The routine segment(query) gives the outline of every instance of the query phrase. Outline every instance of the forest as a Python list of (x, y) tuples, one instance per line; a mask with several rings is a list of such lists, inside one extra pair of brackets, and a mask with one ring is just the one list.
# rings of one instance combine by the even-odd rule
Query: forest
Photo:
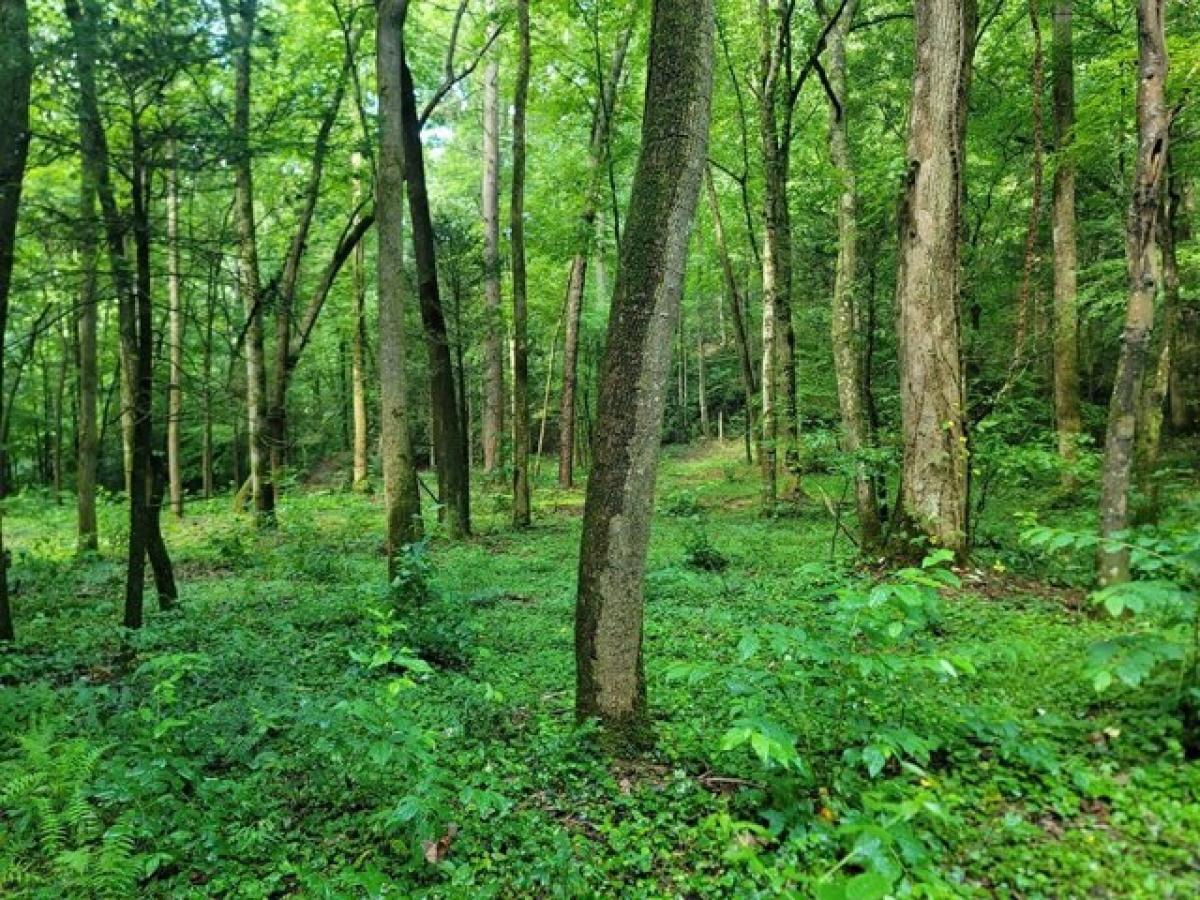
[(1186, 898), (1200, 889), (1200, 3), (1170, 0), (0, 0), (0, 896), (21, 897), (1067, 898)]

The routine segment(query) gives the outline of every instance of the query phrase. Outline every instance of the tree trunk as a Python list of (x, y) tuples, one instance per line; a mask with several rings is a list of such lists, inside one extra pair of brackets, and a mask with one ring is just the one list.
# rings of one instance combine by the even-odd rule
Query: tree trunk
[(862, 357), (858, 332), (861, 318), (856, 299), (856, 285), (858, 266), (858, 236), (856, 183), (849, 139), (846, 48), (855, 6), (854, 0), (849, 0), (828, 36), (828, 79), (830, 87), (830, 155), (840, 187), (837, 207), (838, 255), (836, 264), (831, 319), (831, 338), (842, 427), (843, 448), (854, 458), (856, 510), (859, 522), (861, 551), (868, 552), (878, 547), (881, 536), (878, 504), (873, 477), (860, 457), (871, 443), (865, 410)]
[(899, 221), (900, 228), (897, 297), (901, 404), (904, 440), (900, 515), (901, 537), (922, 536), (962, 557), (967, 547), (967, 452), (964, 387), (961, 358), (959, 237), (964, 183), (966, 108), (976, 15), (975, 0), (917, 0), (915, 7), (915, 62), (907, 144), (907, 174)]
[(204, 390), (203, 399), (203, 411), (204, 415), (201, 458), (202, 495), (207, 500), (212, 498), (214, 489), (213, 480), (213, 440), (212, 363), (213, 329), (215, 313), (216, 285), (219, 274), (219, 262), (214, 262), (210, 270), (205, 317), (205, 326), (202, 365)]
[(164, 464), (155, 458), (153, 434), (153, 374), (154, 352), (153, 311), (151, 292), (151, 256), (148, 188), (151, 176), (138, 115), (131, 96), (131, 185), (132, 227), (135, 246), (136, 273), (133, 295), (133, 308), (122, 328), (122, 340), (134, 365), (134, 458), (132, 474), (134, 489), (130, 497), (130, 549), (125, 601), (125, 626), (139, 629), (142, 623), (145, 561), (150, 559), (161, 609), (171, 608), (175, 599), (175, 585), (169, 557), (160, 532), (159, 517), (165, 478), (159, 470)]
[(1028, 0), (1028, 13), (1033, 41), (1030, 80), (1031, 94), (1032, 144), (1031, 161), (1032, 177), (1031, 202), (1027, 222), (1023, 254), (1022, 274), (1019, 291), (1013, 355), (1010, 379), (1016, 377), (1024, 362), (1033, 312), (1034, 277), (1037, 260), (1037, 244), (1040, 227), (1043, 184), (1043, 119), (1042, 96), (1044, 88), (1044, 73), (1040, 17), (1040, 0)]
[[(482, 190), (482, 213), (484, 228), (485, 325), (484, 346), (484, 384), (482, 422), (483, 468), (485, 475), (494, 475), (501, 466), (501, 451), (504, 429), (504, 402), (503, 325), (500, 309), (501, 297), (499, 242), (499, 176), (500, 160), (499, 137), (499, 50), (494, 48), (485, 70), (483, 102), (483, 145), (484, 167)], [(489, 0), (488, 12), (494, 12), (496, 0)]]
[(1074, 96), (1072, 32), (1072, 0), (1057, 0), (1054, 17), (1052, 58), (1053, 108), (1056, 155), (1056, 167), (1053, 185), (1054, 307), (1053, 351), (1054, 401), (1059, 454), (1066, 466), (1062, 480), (1064, 488), (1071, 489), (1076, 485), (1071, 466), (1077, 458), (1078, 437), (1081, 429), (1079, 374), (1078, 321), (1076, 293), (1077, 260), (1075, 206), (1075, 169), (1073, 157)]
[[(353, 463), (352, 482), (355, 490), (364, 490), (368, 485), (368, 422), (365, 362), (366, 344), (365, 283), (365, 244), (360, 240), (353, 254), (352, 287), (353, 311), (351, 353), (351, 382), (353, 417)], [(354, 182), (355, 204), (360, 203), (361, 185), (356, 173)], [(355, 170), (361, 167), (362, 157), (356, 153), (353, 160)]]
[(1164, 98), (1168, 61), (1164, 30), (1164, 0), (1138, 0), (1139, 67), (1136, 105), (1139, 135), (1137, 161), (1127, 217), (1125, 238), (1128, 257), (1129, 297), (1120, 353), (1109, 410), (1101, 481), (1100, 524), (1102, 543), (1097, 557), (1099, 582), (1103, 586), (1126, 581), (1129, 577), (1129, 549), (1106, 543), (1128, 526), (1129, 487), (1141, 386), (1153, 326), (1156, 277), (1153, 255), (1160, 194), (1168, 150), (1169, 115)]
[[(29, 104), (33, 67), (25, 0), (0, 0), (0, 337), (5, 333), (18, 214), (30, 139)], [(7, 586), (7, 557), (3, 548), (3, 510), (0, 508), (0, 642), (15, 639)], [(7, 436), (0, 436), (0, 502), (6, 494), (7, 464)], [(0, 358), (0, 406), (4, 403), (4, 360)], [(0, 408), (0, 419), (5, 418), (5, 411)]]
[(570, 272), (566, 304), (562, 391), (560, 400), (558, 481), (561, 488), (572, 488), (574, 479), (573, 467), (579, 338), (588, 260), (595, 237), (604, 161), (607, 151), (612, 116), (633, 27), (627, 26), (622, 32), (614, 49), (609, 73), (599, 86), (597, 104), (593, 116), (588, 149), (586, 194), (576, 237), (578, 243)]
[(524, 196), (526, 153), (526, 110), (530, 69), (529, 0), (517, 0), (519, 55), (513, 109), (513, 161), (510, 234), (512, 257), (513, 299), (513, 387), (514, 405), (513, 484), (513, 525), (518, 528), (529, 527), (531, 520), (531, 491), (529, 475), (530, 436), (528, 382), (526, 267), (524, 241)]
[(381, 400), (380, 449), (387, 526), (386, 543), (389, 582), (395, 577), (403, 548), (419, 538), (422, 532), (416, 469), (410, 439), (406, 370), (403, 251), (404, 151), (401, 111), (401, 51), (404, 8), (407, 0), (381, 0), (378, 12), (377, 39), (377, 70), (380, 141), (375, 205), (379, 221), (378, 236), (377, 290), (379, 307), (379, 341), (378, 362)]
[(169, 325), (170, 379), (168, 391), (167, 464), (171, 510), (176, 517), (183, 516), (183, 497), (180, 435), (182, 412), (183, 352), (183, 315), (180, 287), (180, 263), (178, 225), (179, 209), (178, 182), (178, 163), (173, 154), (167, 169), (167, 246)]
[[(266, 403), (266, 418), (273, 484), (279, 485), (288, 454), (287, 396), (292, 376), (303, 348), (292, 344), (296, 295), (300, 271), (320, 194), (324, 164), (327, 155), (330, 136), (343, 100), (347, 78), (347, 69), (352, 63), (357, 37), (347, 50), (346, 66), (342, 70), (333, 96), (320, 123), (314, 144), (311, 167), (303, 198), (303, 203), (280, 277), (275, 297), (275, 363)], [(311, 329), (314, 323), (308, 322), (299, 327)], [(324, 297), (317, 302), (317, 312)], [(308, 311), (315, 309), (311, 303)]]
[[(751, 463), (750, 436), (756, 434), (754, 400), (757, 389), (754, 364), (747, 331), (743, 298), (738, 289), (723, 227), (718, 200), (710, 167), (705, 168), (705, 181), (726, 291), (730, 300), (744, 393), (747, 436), (746, 448), (747, 462)], [(763, 453), (761, 439), (758, 443), (758, 452), (761, 460)]]
[(713, 10), (712, 0), (658, 0), (653, 5), (641, 148), (632, 190), (601, 375), (597, 436), (585, 505), (576, 608), (576, 715), (581, 719), (596, 717), (619, 739), (639, 740), (647, 727), (645, 681), (642, 656), (644, 575), (673, 334), (678, 321), (688, 240), (705, 162), (712, 80)]
[(80, 551), (95, 551), (98, 546), (96, 507), (96, 484), (99, 447), (97, 413), (99, 375), (97, 353), (97, 270), (96, 189), (90, 170), (84, 166), (81, 175), (81, 211), (79, 231), (80, 262), (82, 271), (77, 322), (79, 350), (78, 365), (78, 419), (76, 461), (77, 544)]
[(421, 317), (425, 333), (430, 373), (432, 439), (436, 450), (437, 470), (443, 522), (449, 535), (456, 538), (470, 535), (470, 495), (468, 462), (463, 451), (462, 425), (456, 394), (453, 363), (439, 288), (433, 221), (429, 203), (421, 141), (421, 130), (412, 77), (405, 56), (405, 47), (402, 36), (401, 53), (401, 110), (404, 145), (404, 160)]
[(245, 318), (244, 334), (246, 369), (246, 389), (250, 476), (256, 519), (261, 526), (273, 526), (275, 519), (275, 494), (270, 462), (270, 436), (267, 418), (267, 387), (263, 319), (264, 296), (260, 280), (254, 205), (250, 128), (252, 61), (251, 51), (256, 24), (258, 0), (221, 0), (227, 29), (233, 41), (235, 81), (233, 130), (231, 136), (235, 174), (235, 212), (239, 241), (239, 286)]

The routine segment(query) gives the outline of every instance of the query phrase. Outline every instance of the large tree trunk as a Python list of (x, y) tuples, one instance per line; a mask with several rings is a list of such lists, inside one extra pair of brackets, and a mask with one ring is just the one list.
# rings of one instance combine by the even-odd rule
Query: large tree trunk
[[(500, 467), (504, 427), (503, 326), (500, 309), (501, 299), (501, 278), (499, 248), (499, 173), (500, 165), (499, 72), (499, 49), (493, 49), (485, 71), (483, 102), (483, 145), (484, 167), (482, 190), (482, 213), (484, 228), (485, 325), (484, 348), (484, 381), (482, 423), (483, 468), (486, 475), (494, 475)], [(489, 0), (488, 10), (494, 12), (496, 0)]]
[[(831, 336), (844, 448), (849, 455), (860, 456), (870, 443), (868, 424), (863, 402), (864, 394), (862, 357), (858, 327), (863, 318), (857, 309), (856, 288), (858, 249), (857, 202), (856, 187), (847, 120), (848, 96), (846, 46), (855, 7), (855, 0), (848, 0), (828, 38), (828, 79), (830, 87), (830, 153), (840, 186), (837, 213), (838, 241), (831, 320)], [(882, 535), (874, 481), (865, 464), (860, 459), (855, 461), (855, 498), (863, 552), (876, 548)]]
[(687, 246), (705, 162), (712, 80), (713, 0), (656, 0), (653, 7), (641, 149), (633, 184), (601, 375), (597, 434), (585, 505), (576, 609), (576, 712), (580, 719), (596, 717), (619, 737), (637, 740), (646, 725), (646, 697), (642, 655), (644, 574), (665, 401), (665, 382), (671, 360), (671, 339), (678, 321)]
[[(366, 339), (365, 288), (365, 245), (361, 240), (354, 250), (352, 274), (352, 301), (351, 382), (353, 417), (353, 460), (352, 483), (355, 490), (364, 490), (368, 484), (368, 418), (366, 390)], [(356, 205), (360, 202), (361, 188), (357, 173), (354, 182), (354, 198)], [(356, 172), (361, 166), (362, 158), (357, 152), (352, 160)]]
[(465, 454), (454, 376), (453, 362), (439, 289), (434, 230), (427, 189), (421, 140), (421, 128), (411, 73), (405, 57), (405, 45), (401, 43), (401, 109), (404, 144), (404, 160), (421, 317), (424, 329), (429, 360), (432, 434), (436, 455), (441, 513), (446, 530), (451, 537), (470, 535), (470, 486), (468, 461)]
[(239, 287), (246, 319), (244, 331), (247, 414), (251, 487), (257, 520), (260, 525), (271, 526), (275, 520), (275, 494), (270, 462), (270, 432), (267, 417), (267, 392), (263, 316), (264, 297), (260, 279), (254, 204), (250, 128), (252, 61), (251, 49), (255, 32), (258, 0), (223, 0), (222, 5), (228, 31), (234, 43), (234, 117), (231, 141), (234, 150), (235, 188), (234, 208), (239, 240)]
[(167, 242), (170, 378), (168, 389), (167, 464), (171, 512), (177, 517), (183, 516), (183, 494), (180, 437), (182, 412), (183, 352), (183, 313), (180, 288), (180, 262), (178, 224), (179, 208), (177, 159), (173, 155), (167, 169)]
[[(33, 65), (30, 49), (26, 0), (0, 0), (0, 337), (5, 333), (18, 214), (30, 138), (29, 119), (29, 104)], [(7, 586), (7, 557), (3, 548), (3, 512), (0, 508), (0, 642), (15, 639)], [(0, 502), (6, 492), (7, 461), (6, 438), (0, 434)], [(4, 360), (0, 359), (0, 406), (4, 403)], [(0, 419), (4, 419), (4, 410), (0, 408)]]
[(98, 546), (96, 507), (96, 485), (99, 443), (98, 438), (97, 404), (99, 379), (97, 353), (98, 308), (97, 303), (97, 246), (95, 184), (89, 169), (83, 166), (81, 177), (81, 211), (79, 231), (79, 248), (82, 273), (77, 321), (79, 351), (78, 358), (78, 416), (76, 464), (77, 543), (80, 551), (95, 551)]
[(600, 85), (591, 128), (587, 165), (588, 176), (585, 199), (576, 239), (578, 243), (569, 278), (566, 304), (562, 386), (559, 421), (559, 454), (558, 477), (560, 487), (569, 488), (573, 486), (574, 474), (573, 467), (579, 338), (588, 259), (594, 242), (603, 171), (602, 163), (607, 153), (608, 137), (618, 89), (632, 32), (632, 25), (628, 25), (622, 32), (614, 49), (609, 74)]
[(403, 245), (404, 177), (403, 128), (401, 114), (401, 39), (406, 0), (381, 0), (378, 12), (377, 39), (377, 70), (380, 141), (375, 205), (379, 221), (377, 275), (379, 348), (378, 359), (381, 400), (380, 449), (386, 512), (386, 546), (389, 581), (395, 577), (403, 547), (421, 537), (422, 529), (416, 469), (410, 440), (405, 345)]
[(513, 523), (516, 528), (529, 527), (531, 519), (531, 489), (529, 476), (530, 434), (528, 384), (527, 309), (526, 267), (524, 241), (524, 195), (526, 152), (526, 110), (530, 69), (530, 33), (528, 0), (517, 0), (519, 52), (513, 111), (513, 162), (510, 233), (512, 258), (513, 298), (513, 388), (514, 410), (513, 437)]
[(1074, 119), (1074, 99), (1072, 25), (1072, 0), (1058, 0), (1054, 15), (1052, 59), (1053, 109), (1056, 155), (1056, 167), (1053, 184), (1052, 228), (1054, 252), (1054, 307), (1053, 349), (1054, 403), (1059, 455), (1068, 466), (1063, 475), (1063, 486), (1069, 489), (1076, 483), (1070, 467), (1077, 457), (1078, 438), (1081, 428), (1079, 377), (1078, 320), (1076, 294), (1077, 260), (1075, 206), (1075, 169), (1072, 154)]
[(964, 185), (966, 109), (976, 16), (975, 0), (917, 0), (915, 7), (915, 62), (907, 144), (907, 174), (899, 221), (900, 228), (897, 297), (901, 403), (904, 441), (899, 533), (906, 537), (921, 535), (961, 556), (967, 548), (967, 452), (964, 387), (961, 357), (959, 236)]
[(751, 453), (752, 440), (757, 442), (758, 455), (761, 459), (763, 451), (761, 436), (757, 430), (754, 405), (757, 388), (754, 364), (748, 337), (743, 297), (738, 289), (725, 235), (718, 201), (710, 167), (705, 168), (705, 181), (726, 293), (730, 300), (743, 389), (745, 396), (746, 434), (746, 449), (747, 463), (752, 462)]
[(1168, 152), (1169, 116), (1164, 96), (1168, 62), (1164, 30), (1164, 0), (1138, 0), (1139, 63), (1138, 68), (1137, 107), (1139, 147), (1126, 225), (1126, 247), (1128, 256), (1129, 296), (1120, 354), (1109, 409), (1101, 483), (1100, 524), (1102, 544), (1098, 554), (1098, 577), (1102, 586), (1129, 580), (1129, 549), (1107, 543), (1128, 526), (1128, 496), (1142, 378), (1152, 333), (1157, 282), (1153, 256), (1162, 182)]

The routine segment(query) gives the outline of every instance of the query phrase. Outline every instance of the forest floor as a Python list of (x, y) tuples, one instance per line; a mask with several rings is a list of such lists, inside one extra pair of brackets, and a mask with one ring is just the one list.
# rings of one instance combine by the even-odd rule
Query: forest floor
[[(22, 896), (317, 897), (701, 897), (807, 896), (1200, 897), (1200, 763), (1185, 761), (1173, 723), (1153, 691), (1112, 691), (1099, 698), (1083, 671), (1089, 644), (1119, 632), (1122, 623), (1094, 613), (1060, 570), (1055, 587), (1039, 581), (1035, 554), (1018, 548), (1012, 510), (1044, 507), (1045, 518), (1088, 525), (1092, 507), (1060, 508), (1051, 498), (998, 496), (981, 533), (981, 568), (954, 573), (960, 585), (933, 591), (919, 570), (896, 576), (854, 566), (846, 539), (831, 548), (832, 517), (817, 499), (771, 521), (758, 516), (758, 475), (729, 447), (666, 453), (648, 568), (645, 658), (657, 747), (634, 760), (606, 753), (573, 720), (573, 591), (583, 492), (554, 490), (543, 472), (531, 531), (509, 531), (507, 503), (480, 487), (474, 504), (478, 537), (455, 545), (435, 535), (409, 559), (396, 597), (383, 588), (380, 499), (312, 487), (285, 492), (277, 531), (260, 534), (223, 499), (189, 503), (183, 521), (163, 520), (183, 594), (178, 611), (148, 610), (146, 628), (126, 639), (117, 627), (123, 506), (104, 505), (100, 554), (74, 558), (72, 509), (30, 495), (11, 499), (4, 531), (13, 551), (20, 642), (0, 655), (0, 891)], [(808, 494), (843, 495), (839, 476), (807, 478)], [(901, 619), (872, 619), (892, 598), (900, 600)]]

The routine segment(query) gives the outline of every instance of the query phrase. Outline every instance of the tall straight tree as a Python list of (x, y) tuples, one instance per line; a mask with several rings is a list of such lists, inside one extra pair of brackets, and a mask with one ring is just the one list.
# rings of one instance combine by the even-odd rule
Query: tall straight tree
[(518, 63), (514, 98), (512, 143), (513, 164), (510, 211), (510, 237), (512, 257), (513, 303), (513, 400), (514, 406), (513, 439), (513, 524), (519, 528), (529, 526), (531, 519), (531, 489), (529, 477), (530, 435), (529, 407), (526, 262), (524, 240), (524, 199), (526, 156), (526, 111), (531, 60), (529, 10), (528, 0), (517, 0), (518, 30)]
[(1165, 0), (1138, 0), (1137, 11), (1139, 56), (1136, 104), (1138, 127), (1138, 152), (1125, 229), (1129, 294), (1120, 353), (1109, 409), (1101, 481), (1100, 516), (1101, 545), (1097, 558), (1099, 582), (1102, 586), (1126, 581), (1129, 577), (1130, 556), (1128, 547), (1116, 541), (1117, 535), (1129, 525), (1128, 506), (1139, 398), (1152, 333), (1158, 273), (1154, 264), (1155, 234), (1168, 151), (1170, 116), (1166, 105), (1165, 88), (1168, 66), (1164, 14)]
[(395, 577), (403, 547), (422, 535), (417, 475), (410, 441), (406, 370), (403, 251), (404, 159), (401, 102), (402, 31), (407, 0), (380, 0), (377, 17), (376, 71), (379, 94), (379, 149), (376, 194), (378, 225), (377, 291), (379, 307), (379, 369), (381, 404), (380, 450), (384, 487), (386, 526), (386, 548), (389, 580)]
[[(839, 186), (837, 214), (838, 245), (831, 318), (831, 338), (842, 426), (843, 446), (848, 453), (857, 456), (869, 446), (870, 438), (864, 400), (863, 368), (858, 325), (862, 318), (857, 310), (856, 289), (858, 249), (857, 199), (855, 175), (850, 146), (847, 109), (849, 96), (847, 72), (846, 47), (856, 4), (854, 0), (847, 0), (828, 37), (828, 74), (830, 115), (829, 138), (830, 154)], [(879, 543), (881, 532), (878, 503), (874, 481), (862, 460), (855, 460), (855, 498), (863, 551), (872, 549)]]
[(907, 171), (899, 219), (899, 259), (897, 277), (897, 300), (903, 447), (902, 486), (899, 509), (902, 536), (922, 536), (960, 556), (967, 550), (967, 449), (964, 386), (961, 353), (959, 232), (963, 205), (967, 101), (977, 13), (975, 0), (916, 0), (914, 10), (915, 60), (906, 152)]
[[(28, 18), (25, 0), (0, 0), (0, 343), (5, 332), (14, 256), (15, 238), (30, 137), (29, 104), (33, 67), (29, 37)], [(14, 636), (7, 581), (7, 563), (3, 548), (3, 511), (0, 507), (0, 640), (11, 641)], [(0, 502), (5, 497), (7, 456), (4, 437), (0, 436)], [(0, 421), (4, 420), (4, 360), (0, 358)]]
[(273, 525), (275, 515), (275, 495), (270, 462), (270, 440), (267, 416), (267, 386), (264, 335), (263, 293), (260, 277), (254, 203), (251, 143), (252, 47), (256, 26), (258, 0), (221, 0), (227, 30), (233, 42), (234, 66), (234, 112), (231, 142), (234, 150), (235, 194), (234, 203), (239, 245), (238, 262), (239, 285), (245, 318), (243, 335), (246, 364), (246, 393), (251, 487), (257, 521), (262, 525)]
[(588, 259), (596, 232), (596, 220), (600, 197), (602, 166), (609, 142), (609, 134), (617, 93), (632, 32), (632, 22), (623, 29), (614, 49), (609, 73), (606, 78), (601, 72), (590, 135), (587, 164), (588, 176), (576, 240), (578, 244), (571, 266), (566, 303), (562, 386), (559, 423), (559, 454), (558, 479), (560, 487), (571, 488), (574, 480), (575, 418), (579, 338)]
[(77, 546), (82, 551), (95, 551), (98, 545), (96, 506), (96, 487), (99, 441), (97, 406), (99, 379), (97, 350), (98, 314), (97, 291), (97, 262), (98, 244), (96, 214), (96, 187), (89, 167), (81, 167), (80, 190), (80, 215), (78, 233), (80, 264), (82, 272), (77, 320), (78, 362), (78, 398), (76, 452)]
[[(1057, 0), (1054, 15), (1051, 63), (1053, 110), (1056, 165), (1053, 183), (1052, 232), (1054, 259), (1053, 352), (1054, 405), (1059, 454), (1067, 464), (1076, 460), (1078, 437), (1081, 430), (1077, 301), (1076, 297), (1077, 269), (1075, 193), (1075, 165), (1073, 157), (1073, 135), (1075, 114), (1072, 24), (1072, 0)], [(1064, 477), (1064, 485), (1069, 488), (1075, 482), (1068, 469)]]
[(596, 717), (617, 736), (636, 740), (646, 725), (646, 696), (643, 663), (644, 576), (673, 336), (677, 327), (688, 242), (706, 158), (712, 82), (714, 10), (712, 0), (654, 0), (640, 154), (634, 179), (601, 372), (593, 464), (587, 486), (575, 616), (576, 710), (579, 719)]
[(168, 389), (167, 460), (170, 505), (172, 513), (177, 517), (183, 516), (183, 498), (181, 450), (180, 444), (182, 411), (183, 351), (184, 320), (180, 284), (179, 210), (178, 165), (176, 154), (172, 152), (167, 169), (167, 241), (170, 377)]
[[(483, 469), (486, 475), (494, 475), (500, 467), (504, 424), (503, 324), (501, 316), (501, 271), (499, 249), (499, 187), (500, 149), (499, 48), (492, 48), (484, 74), (483, 105), (483, 147), (482, 214), (484, 229), (485, 327), (484, 350), (484, 380), (482, 422)], [(495, 0), (488, 0), (489, 15), (495, 12)]]

